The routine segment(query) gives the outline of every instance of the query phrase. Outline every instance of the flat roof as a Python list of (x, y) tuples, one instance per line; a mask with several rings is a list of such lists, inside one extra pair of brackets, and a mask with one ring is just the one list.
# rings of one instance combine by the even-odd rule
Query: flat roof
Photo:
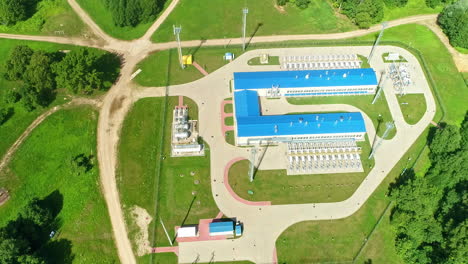
[[(243, 90), (234, 92), (234, 100), (236, 111), (236, 122), (237, 136), (242, 137), (275, 136), (289, 136), (319, 134), (352, 133), (357, 133), (366, 132), (365, 124), (361, 112), (326, 113), (308, 114), (280, 115), (272, 115), (262, 116), (260, 113), (260, 106), (258, 102), (258, 95), (256, 91)], [(255, 101), (255, 103), (249, 103)]]
[(258, 95), (256, 91), (246, 90), (242, 91), (236, 92), (234, 94), (235, 108), (236, 116), (260, 116), (260, 107)]
[(375, 71), (371, 68), (361, 68), (359, 69), (341, 69), (319, 70), (284, 71), (243, 72), (238, 72), (234, 73), (234, 82), (235, 90), (256, 89), (268, 89), (277, 86), (281, 88), (323, 87), (348, 86), (377, 85), (378, 83)]
[(227, 222), (213, 222), (209, 224), (209, 231), (210, 233), (223, 232), (229, 232), (234, 231), (234, 222), (230, 221), (225, 221)]

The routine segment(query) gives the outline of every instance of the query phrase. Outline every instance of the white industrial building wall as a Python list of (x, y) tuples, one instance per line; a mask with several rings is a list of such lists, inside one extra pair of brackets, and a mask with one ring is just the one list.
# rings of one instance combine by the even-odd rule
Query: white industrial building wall
[[(363, 85), (361, 86), (341, 86), (319, 87), (303, 87), (295, 88), (279, 87), (279, 96), (285, 96), (289, 94), (306, 93), (313, 93), (336, 92), (366, 92), (370, 94), (375, 94), (377, 85)], [(259, 96), (271, 96), (267, 93), (272, 89), (256, 89)], [(337, 94), (334, 96), (342, 96), (341, 94)], [(324, 96), (323, 94), (319, 96)]]
[(287, 136), (289, 135), (279, 136), (272, 136), (250, 137), (236, 137), (236, 145), (248, 145), (260, 143), (261, 144), (265, 144), (277, 141), (284, 140), (300, 141), (315, 140), (338, 140), (353, 139), (357, 141), (363, 141), (365, 138), (365, 132), (358, 132), (356, 133), (347, 133), (319, 134), (301, 135)]

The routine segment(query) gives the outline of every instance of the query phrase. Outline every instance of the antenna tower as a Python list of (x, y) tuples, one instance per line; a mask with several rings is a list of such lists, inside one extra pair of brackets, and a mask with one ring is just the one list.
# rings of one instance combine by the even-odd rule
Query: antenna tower
[(243, 14), (243, 51), (245, 51), (246, 45), (246, 33), (247, 15), (249, 11), (248, 12), (248, 8), (243, 8), (242, 12)]
[(251, 150), (251, 156), (249, 172), (249, 178), (250, 182), (253, 182), (254, 176), (255, 162), (257, 151), (257, 150), (254, 146)]
[(371, 152), (369, 156), (369, 159), (373, 158), (374, 155), (376, 150), (378, 149), (385, 138), (387, 138), (387, 137), (390, 132), (395, 126), (393, 122), (387, 122), (386, 125), (386, 129), (382, 137), (377, 144), (373, 147)]
[(370, 63), (372, 57), (376, 47), (377, 47), (379, 43), (382, 36), (383, 36), (384, 30), (388, 25), (387, 21), (382, 23), (382, 28), (377, 39), (372, 48), (370, 55), (368, 57), (368, 62)]
[(180, 35), (182, 28), (181, 26), (176, 27), (178, 26), (173, 25), (173, 29), (176, 40), (178, 44), (178, 52), (179, 62), (182, 69), (186, 68), (185, 67), (184, 62), (183, 64), (182, 49), (180, 39)]

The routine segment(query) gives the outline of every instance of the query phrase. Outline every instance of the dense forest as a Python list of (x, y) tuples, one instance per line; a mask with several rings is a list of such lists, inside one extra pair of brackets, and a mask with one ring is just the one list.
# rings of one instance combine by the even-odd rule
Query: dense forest
[(391, 217), (391, 223), (396, 233), (395, 245), (397, 252), (406, 263), (427, 264), (431, 263), (458, 264), (465, 263), (468, 258), (468, 240), (467, 233), (468, 223), (467, 219), (468, 213), (468, 113), (461, 127), (448, 125), (435, 131), (429, 140), (431, 166), (424, 177), (416, 177), (413, 171), (409, 171), (401, 176), (390, 188), (390, 195), (395, 203)]
[(444, 32), (448, 37), (452, 46), (465, 48), (468, 49), (468, 0), (460, 0), (444, 8), (439, 17), (438, 22), (440, 26)]
[(106, 0), (106, 4), (110, 11), (112, 12), (114, 24), (121, 27), (127, 26), (131, 26), (133, 27), (141, 23), (145, 23), (150, 22), (156, 18), (156, 16), (163, 8), (166, 0)]

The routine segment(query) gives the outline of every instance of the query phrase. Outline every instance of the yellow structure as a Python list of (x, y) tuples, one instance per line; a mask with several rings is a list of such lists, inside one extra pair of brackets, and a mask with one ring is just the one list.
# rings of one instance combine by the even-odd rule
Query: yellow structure
[(184, 65), (192, 65), (193, 61), (193, 56), (191, 55), (183, 55), (182, 60)]

